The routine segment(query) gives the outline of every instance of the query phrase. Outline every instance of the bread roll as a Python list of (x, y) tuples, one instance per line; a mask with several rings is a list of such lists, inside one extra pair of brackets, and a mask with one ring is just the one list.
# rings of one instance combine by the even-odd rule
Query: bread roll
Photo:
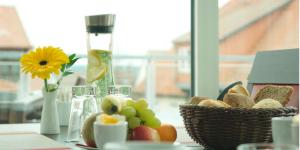
[(236, 85), (241, 84), (243, 83), (240, 81), (236, 81), (238, 82), (235, 82), (229, 85), (225, 88), (224, 89), (217, 98), (217, 100), (223, 100), (223, 99), (226, 93), (227, 94), (229, 90), (230, 89)]
[(283, 86), (267, 85), (258, 92), (255, 97), (254, 100), (256, 103), (264, 99), (270, 98), (278, 101), (284, 106), (288, 103), (289, 99), (293, 92), (293, 88), (289, 86)]
[(279, 102), (273, 99), (264, 99), (260, 101), (253, 106), (253, 108), (279, 108), (284, 106)]
[(232, 107), (247, 108), (252, 108), (255, 103), (254, 102), (250, 97), (245, 95), (234, 93), (227, 93), (224, 97), (223, 101), (228, 104)]
[(231, 107), (231, 106), (222, 101), (218, 100), (208, 99), (204, 100), (203, 100), (197, 105), (201, 106), (205, 106), (216, 107), (223, 107), (227, 108)]
[(247, 96), (251, 96), (250, 95), (247, 89), (242, 86), (241, 84), (238, 84), (228, 90), (228, 93), (234, 93), (243, 95)]
[(194, 96), (193, 98), (192, 96), (191, 102), (190, 100), (189, 104), (198, 104), (203, 100), (208, 99), (210, 99), (206, 97), (202, 97)]

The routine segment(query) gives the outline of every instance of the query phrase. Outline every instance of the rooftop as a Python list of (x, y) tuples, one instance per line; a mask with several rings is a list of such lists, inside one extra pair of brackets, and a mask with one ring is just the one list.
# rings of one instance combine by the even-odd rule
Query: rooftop
[(25, 51), (31, 48), (31, 45), (27, 37), (19, 17), (15, 8), (10, 6), (0, 6), (0, 52), (1, 50), (10, 51)]
[[(220, 9), (219, 14), (219, 40), (223, 40), (241, 31), (250, 26), (254, 23), (267, 16), (280, 9), (284, 8), (289, 5), (292, 1), (293, 0), (243, 0), (241, 1), (233, 1), (228, 3), (223, 7)], [(173, 40), (174, 43), (180, 43), (189, 42), (190, 40), (190, 34), (189, 32), (180, 36)], [(236, 20), (239, 20), (239, 23), (236, 23)]]

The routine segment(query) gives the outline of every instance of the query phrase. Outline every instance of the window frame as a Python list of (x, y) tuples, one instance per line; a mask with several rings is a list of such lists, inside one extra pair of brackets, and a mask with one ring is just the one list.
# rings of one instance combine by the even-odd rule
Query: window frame
[(218, 27), (218, 0), (211, 0), (207, 1), (203, 0), (191, 0), (191, 96), (203, 96), (212, 98), (217, 97), (219, 89), (219, 53)]

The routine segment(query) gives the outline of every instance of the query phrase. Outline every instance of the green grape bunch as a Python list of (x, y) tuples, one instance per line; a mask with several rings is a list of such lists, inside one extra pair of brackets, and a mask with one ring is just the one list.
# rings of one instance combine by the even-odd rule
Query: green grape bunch
[(126, 122), (127, 120), (129, 129), (133, 129), (141, 125), (144, 125), (153, 128), (159, 128), (161, 124), (160, 120), (156, 117), (154, 112), (149, 107), (148, 102), (144, 99), (134, 100), (130, 99), (122, 100), (116, 100), (116, 98), (111, 96), (107, 96), (105, 99), (104, 97), (105, 103), (102, 103), (102, 108), (104, 111), (104, 113), (108, 113), (111, 114), (113, 113), (122, 115), (126, 117)]

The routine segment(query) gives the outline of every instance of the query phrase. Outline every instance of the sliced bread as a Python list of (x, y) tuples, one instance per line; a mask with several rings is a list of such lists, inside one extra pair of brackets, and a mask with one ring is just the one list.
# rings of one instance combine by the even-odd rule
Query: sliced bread
[(269, 99), (267, 98), (273, 99), (279, 101), (284, 107), (287, 104), (293, 92), (293, 88), (290, 86), (283, 86), (267, 85), (258, 92), (254, 98), (254, 100), (256, 103), (264, 99)]

